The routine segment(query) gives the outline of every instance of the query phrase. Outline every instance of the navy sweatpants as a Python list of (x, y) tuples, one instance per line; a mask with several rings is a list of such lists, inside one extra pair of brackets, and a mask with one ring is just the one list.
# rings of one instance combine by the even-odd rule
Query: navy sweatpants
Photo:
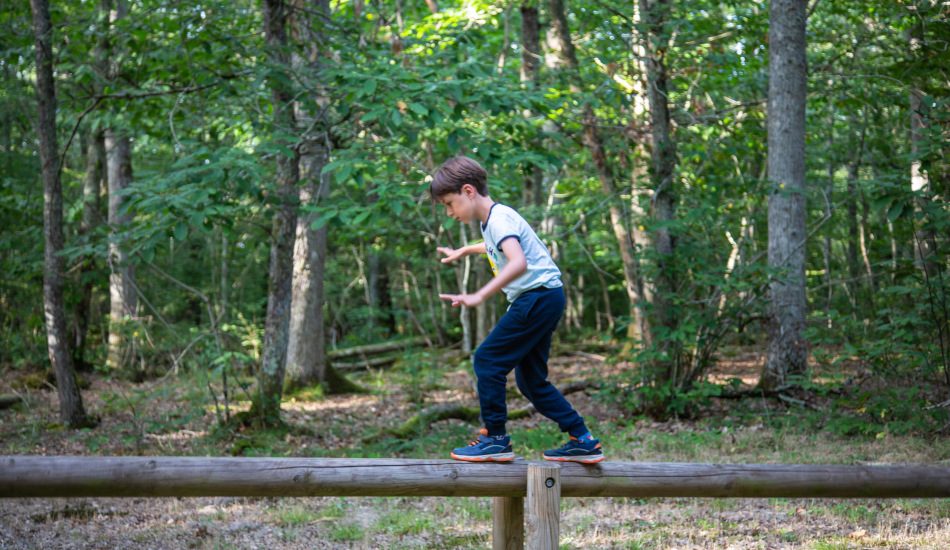
[(547, 380), (548, 371), (547, 362), (553, 333), (564, 311), (565, 299), (562, 288), (547, 289), (542, 287), (524, 293), (518, 297), (474, 354), (474, 369), (476, 376), (482, 419), (490, 435), (506, 434), (507, 407), (506, 400), (506, 376), (514, 368), (518, 388), (540, 413), (556, 422), (561, 430), (577, 437), (587, 432), (584, 421), (554, 385)]

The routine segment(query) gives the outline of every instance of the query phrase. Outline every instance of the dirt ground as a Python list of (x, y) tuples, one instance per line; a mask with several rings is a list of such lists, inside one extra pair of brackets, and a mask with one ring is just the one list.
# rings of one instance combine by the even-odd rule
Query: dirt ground
[[(0, 548), (210, 548), (482, 548), (491, 547), (491, 511), (489, 498), (156, 498), (0, 499)], [(849, 500), (827, 499), (685, 499), (568, 498), (562, 500), (561, 548), (734, 548), (739, 549), (950, 548), (950, 499)], [(227, 455), (245, 435), (224, 442), (209, 436), (216, 414), (206, 390), (168, 378), (135, 385), (92, 376), (92, 386), (84, 392), (87, 408), (103, 418), (96, 430), (76, 432), (57, 427), (55, 393), (44, 390), (20, 391), (26, 404), (0, 413), (0, 454), (89, 455)], [(599, 428), (611, 461), (891, 463), (916, 462), (950, 465), (950, 443), (920, 437), (887, 435), (880, 438), (844, 438), (829, 433), (771, 429), (751, 421), (715, 428), (701, 420), (658, 422), (630, 417), (587, 391), (570, 395), (571, 403)], [(473, 403), (472, 376), (462, 369), (447, 369), (434, 380), (424, 374), (407, 380), (420, 386), (422, 393), (403, 386), (369, 394), (286, 400), (283, 407), (285, 421), (304, 430), (293, 430), (273, 445), (276, 453), (294, 456), (360, 456), (369, 426), (393, 427), (419, 409), (416, 401), (423, 394), (426, 405), (455, 402)], [(553, 357), (550, 370), (555, 383), (600, 377), (625, 367), (593, 352)], [(760, 352), (734, 353), (712, 376), (719, 382), (736, 377), (751, 385), (761, 361)], [(549, 421), (536, 415), (510, 424), (512, 435), (524, 439), (548, 428)], [(449, 437), (474, 430), (473, 425), (450, 419), (437, 428)], [(389, 375), (379, 372), (360, 375), (360, 383), (377, 388)], [(709, 416), (727, 417), (733, 402), (722, 400), (711, 407)], [(763, 414), (779, 414), (787, 405), (762, 400)], [(13, 377), (5, 375), (0, 394), (16, 389)], [(513, 394), (508, 406), (514, 409), (527, 403)], [(392, 456), (415, 456), (393, 449)]]

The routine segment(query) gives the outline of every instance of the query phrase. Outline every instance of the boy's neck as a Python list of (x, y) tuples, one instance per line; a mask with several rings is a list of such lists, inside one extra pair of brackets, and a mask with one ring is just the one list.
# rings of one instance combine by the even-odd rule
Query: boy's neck
[(483, 225), (487, 223), (491, 208), (494, 202), (489, 196), (476, 195), (475, 202), (476, 200), (475, 208), (475, 212), (480, 221)]

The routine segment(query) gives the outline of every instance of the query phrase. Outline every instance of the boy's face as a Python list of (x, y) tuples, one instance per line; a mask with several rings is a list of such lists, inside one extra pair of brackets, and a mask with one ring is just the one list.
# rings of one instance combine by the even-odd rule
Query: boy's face
[(475, 206), (474, 195), (477, 193), (472, 186), (467, 184), (462, 187), (461, 192), (457, 193), (450, 193), (439, 197), (439, 201), (445, 206), (446, 211), (446, 215), (463, 223), (469, 223), (475, 218)]

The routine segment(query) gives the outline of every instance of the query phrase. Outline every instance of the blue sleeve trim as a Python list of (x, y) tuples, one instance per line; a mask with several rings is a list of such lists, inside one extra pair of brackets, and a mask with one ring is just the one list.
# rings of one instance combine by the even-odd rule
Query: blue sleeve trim
[(515, 234), (510, 234), (498, 240), (496, 244), (496, 248), (499, 250), (502, 250), (502, 243), (508, 239), (511, 238), (518, 240), (519, 244), (521, 244), (521, 240), (519, 236)]

